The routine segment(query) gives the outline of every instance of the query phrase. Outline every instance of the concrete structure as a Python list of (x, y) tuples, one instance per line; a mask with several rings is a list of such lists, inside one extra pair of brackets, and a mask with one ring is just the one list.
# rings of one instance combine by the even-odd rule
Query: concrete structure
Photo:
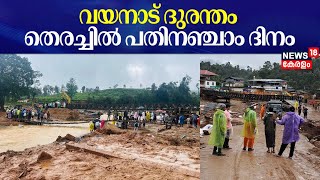
[(252, 91), (253, 92), (266, 92), (281, 93), (281, 94), (286, 91), (287, 91), (287, 82), (281, 79), (254, 79), (248, 81), (249, 87)]
[(218, 75), (214, 73), (207, 70), (200, 70), (200, 88), (215, 88), (217, 84), (216, 81), (213, 81), (212, 78), (213, 77)]
[(243, 88), (244, 86), (244, 80), (243, 78), (235, 77), (230, 77), (226, 78), (223, 84), (223, 86), (228, 87)]

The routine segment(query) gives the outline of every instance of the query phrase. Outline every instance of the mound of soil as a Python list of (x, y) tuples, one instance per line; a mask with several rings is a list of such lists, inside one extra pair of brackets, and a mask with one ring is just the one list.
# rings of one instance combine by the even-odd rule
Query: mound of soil
[(72, 110), (65, 108), (50, 108), (49, 110), (51, 117), (52, 120), (64, 120), (73, 121), (77, 120), (78, 121), (83, 119), (83, 118), (79, 112), (78, 110)]
[(64, 137), (58, 136), (58, 139), (57, 137), (56, 142), (65, 142), (74, 141), (77, 139), (72, 135), (68, 134)]
[(42, 151), (40, 155), (38, 156), (37, 161), (38, 162), (39, 162), (53, 158), (52, 157), (52, 156), (46, 152)]
[(107, 135), (116, 134), (121, 134), (125, 133), (125, 132), (113, 125), (108, 124), (101, 129), (97, 130), (98, 133), (107, 134)]
[(316, 139), (314, 140), (319, 141), (320, 139), (320, 128), (317, 126), (316, 126), (309, 122), (305, 122), (301, 127), (302, 134), (304, 134), (309, 140)]

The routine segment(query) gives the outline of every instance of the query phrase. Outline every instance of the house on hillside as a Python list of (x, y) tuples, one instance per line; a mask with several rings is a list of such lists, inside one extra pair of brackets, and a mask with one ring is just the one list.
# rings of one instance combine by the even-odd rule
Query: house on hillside
[(287, 90), (288, 88), (287, 83), (285, 80), (279, 79), (253, 79), (248, 81), (249, 86), (249, 90), (250, 88), (251, 92), (260, 93), (266, 93), (279, 94), (283, 94), (288, 91)]
[(229, 77), (225, 79), (223, 83), (223, 87), (229, 89), (227, 90), (233, 91), (242, 92), (244, 87), (244, 79), (239, 77)]
[(214, 73), (207, 70), (200, 70), (200, 88), (215, 88), (217, 85), (216, 81), (214, 81), (213, 82), (212, 77), (217, 76), (218, 76), (218, 75)]

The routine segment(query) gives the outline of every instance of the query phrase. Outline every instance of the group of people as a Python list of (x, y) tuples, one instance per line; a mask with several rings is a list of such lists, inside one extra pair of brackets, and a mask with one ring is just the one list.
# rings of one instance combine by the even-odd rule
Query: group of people
[(35, 109), (29, 108), (20, 108), (17, 107), (13, 108), (8, 108), (6, 111), (6, 116), (8, 119), (12, 119), (16, 121), (26, 120), (30, 121), (36, 117), (37, 119), (37, 120), (50, 119), (50, 114), (49, 110), (44, 110), (40, 108)]
[(144, 111), (137, 112), (139, 111), (129, 113), (126, 111), (122, 112), (118, 112), (114, 111), (114, 112), (109, 111), (107, 114), (107, 117), (104, 117), (105, 120), (100, 120), (100, 118), (95, 119), (89, 123), (90, 130), (91, 132), (101, 128), (104, 126), (106, 120), (107, 121), (112, 120), (116, 120), (121, 121), (116, 123), (121, 123), (121, 128), (126, 129), (127, 129), (129, 124), (133, 125), (134, 131), (138, 131), (140, 127), (141, 128), (145, 128), (147, 122), (154, 123), (158, 121), (156, 120), (159, 120), (161, 124), (165, 124), (166, 128), (170, 127), (174, 124), (178, 127), (183, 127), (186, 122), (195, 128), (199, 127), (200, 121), (200, 120), (199, 116), (195, 113), (194, 113), (186, 118), (187, 117), (183, 114), (176, 114), (176, 115), (165, 112), (161, 112), (157, 117), (157, 112), (148, 112), (150, 111), (142, 112)]
[[(302, 117), (297, 114), (298, 108), (292, 107), (289, 108), (290, 111), (280, 118), (279, 117), (272, 107), (269, 107), (266, 113), (263, 105), (260, 112), (260, 118), (263, 122), (265, 126), (265, 135), (267, 150), (268, 153), (275, 153), (276, 124), (280, 125), (284, 125), (284, 128), (282, 142), (279, 152), (276, 156), (282, 156), (282, 155), (288, 144), (291, 144), (289, 158), (292, 158), (294, 151), (296, 142), (299, 140), (299, 129), (304, 121)], [(212, 130), (209, 141), (209, 145), (214, 145), (212, 155), (224, 156), (226, 155), (222, 153), (222, 149), (231, 149), (229, 146), (229, 140), (232, 133), (232, 121), (229, 110), (230, 110), (230, 105), (218, 104), (217, 109), (213, 116), (213, 125)], [(256, 105), (252, 104), (245, 110), (243, 118), (243, 122), (244, 122), (241, 134), (243, 138), (243, 150), (253, 151), (254, 149), (255, 136), (258, 134), (257, 121), (256, 109)]]
[(89, 125), (90, 131), (91, 132), (95, 131), (104, 127), (105, 123), (105, 120), (101, 120), (98, 118), (95, 119), (91, 121), (90, 121)]

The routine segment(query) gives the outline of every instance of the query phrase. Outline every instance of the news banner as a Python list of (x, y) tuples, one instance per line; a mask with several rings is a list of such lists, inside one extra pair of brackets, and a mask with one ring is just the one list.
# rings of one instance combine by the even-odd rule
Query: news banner
[(312, 70), (312, 61), (315, 59), (320, 57), (319, 52), (319, 47), (310, 47), (307, 52), (283, 52), (282, 55), (281, 66), (282, 70)]

